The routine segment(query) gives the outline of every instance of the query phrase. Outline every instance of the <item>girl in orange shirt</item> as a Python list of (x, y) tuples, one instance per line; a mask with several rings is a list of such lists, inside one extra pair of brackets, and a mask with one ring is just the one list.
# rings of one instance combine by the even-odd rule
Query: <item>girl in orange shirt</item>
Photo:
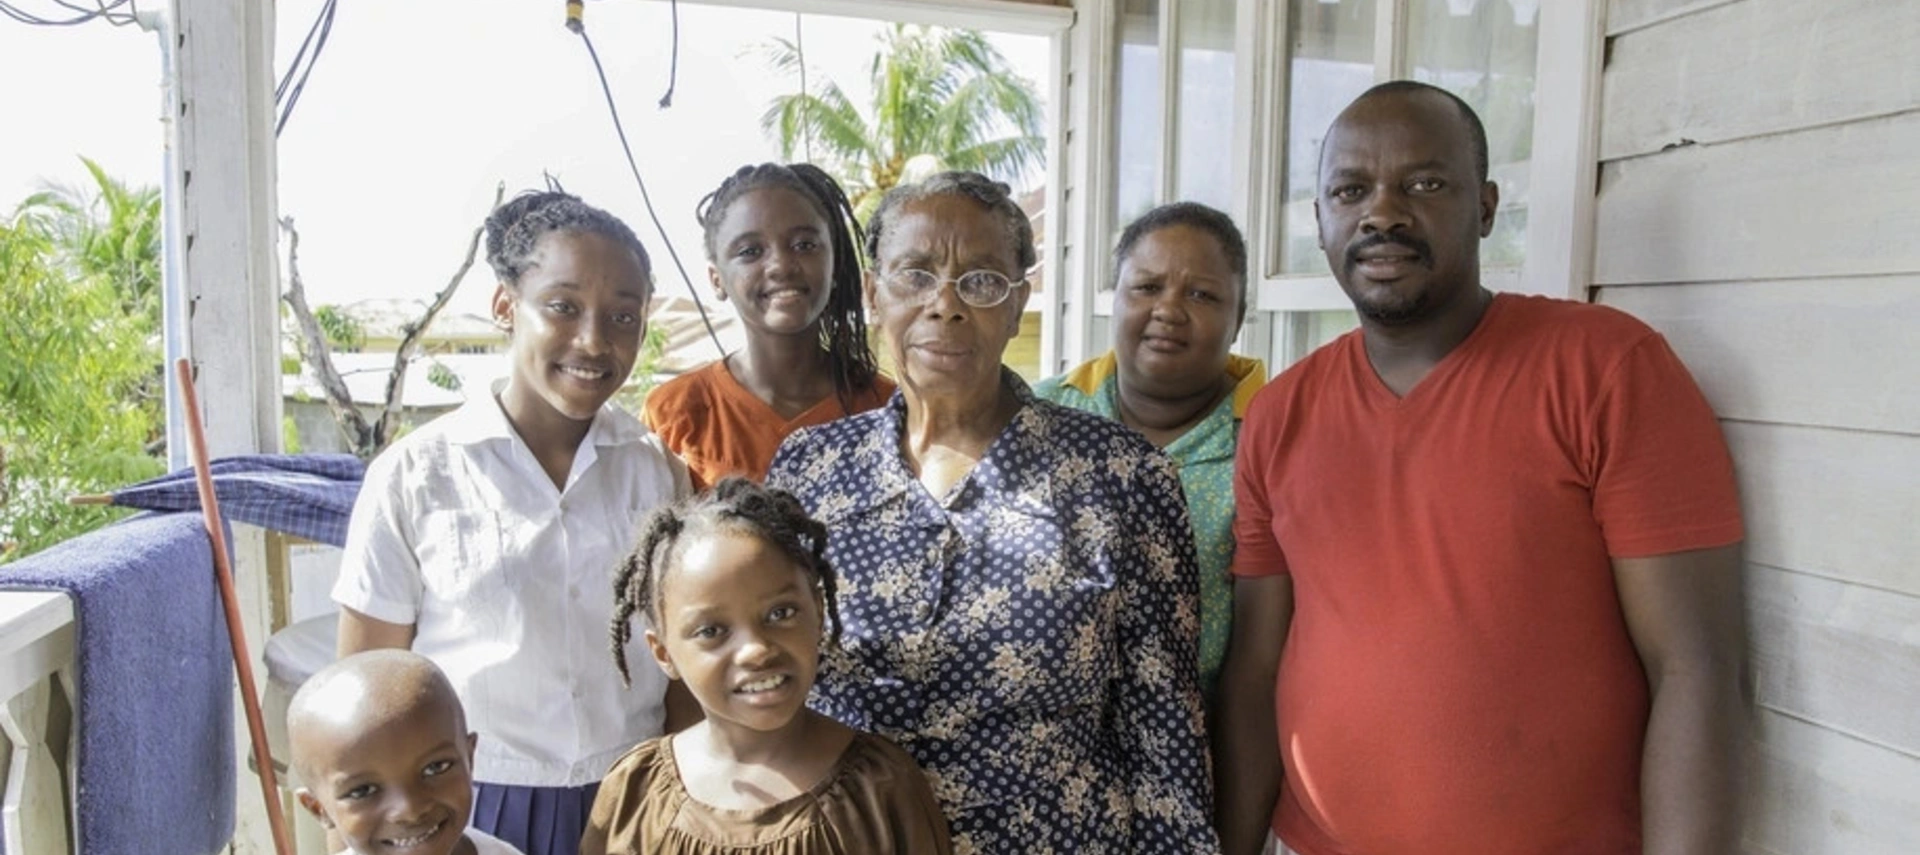
[(698, 205), (695, 212), (704, 230), (710, 281), (718, 298), (732, 303), (747, 335), (745, 348), (658, 387), (649, 394), (642, 414), (649, 427), (689, 465), (695, 486), (701, 489), (732, 473), (761, 480), (781, 441), (794, 430), (876, 408), (892, 394), (893, 384), (879, 374), (866, 338), (859, 250), (862, 235), (845, 194), (830, 176), (811, 164), (763, 164), (741, 167)]

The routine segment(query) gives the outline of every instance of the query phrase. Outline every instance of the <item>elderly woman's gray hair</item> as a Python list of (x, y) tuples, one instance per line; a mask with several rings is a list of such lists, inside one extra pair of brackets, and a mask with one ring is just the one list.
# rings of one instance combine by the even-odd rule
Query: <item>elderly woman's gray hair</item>
[(949, 171), (935, 174), (917, 183), (897, 185), (886, 193), (867, 225), (865, 250), (870, 260), (878, 264), (878, 252), (885, 233), (901, 207), (909, 203), (941, 195), (955, 195), (975, 200), (1003, 223), (1007, 241), (1023, 274), (1038, 262), (1031, 224), (1026, 213), (1015, 203), (1009, 186), (974, 172)]

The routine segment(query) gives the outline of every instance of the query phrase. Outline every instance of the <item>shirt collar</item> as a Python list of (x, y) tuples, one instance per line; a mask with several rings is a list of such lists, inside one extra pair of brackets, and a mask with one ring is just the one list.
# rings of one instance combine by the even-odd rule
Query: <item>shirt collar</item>
[[(1009, 368), (1001, 367), (1000, 384), (1016, 397), (1019, 407), (1009, 424), (989, 446), (984, 456), (946, 497), (934, 497), (934, 504), (947, 508), (976, 501), (977, 491), (998, 494), (1003, 503), (1028, 515), (1052, 517), (1048, 473), (1011, 465), (1015, 451), (1046, 441), (1052, 405), (1037, 399), (1026, 382)], [(874, 499), (876, 505), (903, 499), (921, 486), (913, 476), (900, 449), (905, 427), (906, 403), (904, 394), (897, 389), (884, 410), (883, 429), (873, 433), (858, 454), (878, 456), (877, 465), (868, 467), (876, 479)], [(908, 502), (911, 507), (922, 503)]]
[[(1105, 355), (1081, 364), (1062, 377), (1062, 383), (1077, 390), (1097, 402), (1108, 416), (1118, 412), (1113, 398), (1117, 395), (1117, 358), (1111, 349)], [(1242, 420), (1255, 394), (1267, 380), (1263, 360), (1230, 353), (1227, 358), (1226, 373), (1236, 380), (1232, 395), (1232, 416)]]
[[(472, 445), (494, 440), (511, 440), (517, 437), (498, 398), (510, 382), (510, 378), (499, 378), (489, 384), (487, 394), (470, 398), (446, 418), (451, 420), (445, 435), (450, 443), (458, 445)], [(598, 411), (581, 445), (588, 447), (624, 445), (642, 441), (648, 436), (647, 429), (634, 418), (620, 418), (621, 413), (609, 402)]]

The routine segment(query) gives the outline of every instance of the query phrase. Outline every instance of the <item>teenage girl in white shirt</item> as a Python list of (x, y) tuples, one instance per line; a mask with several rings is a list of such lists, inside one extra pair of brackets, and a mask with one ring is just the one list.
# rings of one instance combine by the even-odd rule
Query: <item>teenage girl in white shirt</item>
[(377, 648), (410, 648), (437, 662), (465, 701), (477, 742), (473, 825), (533, 855), (575, 855), (600, 777), (630, 747), (667, 729), (667, 709), (698, 711), (680, 688), (669, 703), (667, 682), (656, 667), (643, 668), (625, 689), (604, 652), (615, 574), (644, 513), (689, 493), (686, 469), (635, 418), (607, 403), (628, 377), (641, 347), (651, 286), (649, 257), (631, 230), (618, 219), (563, 192), (522, 193), (486, 220), (487, 260), (499, 278), (491, 311), (510, 339), (511, 376), (457, 410), (405, 436), (371, 462), (353, 516), (334, 599), (340, 604), (339, 654)]

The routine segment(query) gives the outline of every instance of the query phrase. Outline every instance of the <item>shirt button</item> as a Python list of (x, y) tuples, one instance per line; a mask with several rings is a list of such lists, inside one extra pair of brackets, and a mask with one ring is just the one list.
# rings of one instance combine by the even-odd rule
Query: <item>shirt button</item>
[(915, 606), (915, 615), (917, 619), (925, 620), (930, 616), (931, 610), (930, 606), (924, 602)]

